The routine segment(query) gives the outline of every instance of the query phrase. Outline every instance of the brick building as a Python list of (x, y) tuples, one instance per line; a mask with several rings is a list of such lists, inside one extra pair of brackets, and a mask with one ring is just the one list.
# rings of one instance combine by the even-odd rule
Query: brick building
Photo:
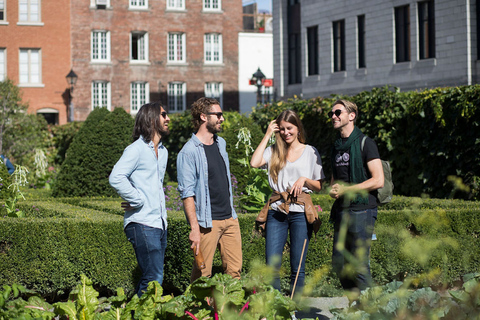
[(70, 0), (58, 0), (54, 1), (38, 0), (0, 0), (0, 82), (8, 77), (18, 85), (23, 93), (23, 100), (29, 103), (29, 113), (43, 113), (50, 122), (59, 123), (65, 123), (67, 119), (68, 92), (65, 77), (71, 68), (70, 49)]
[[(235, 0), (62, 0), (57, 1), (37, 0), (0, 0), (0, 74), (11, 78), (22, 87), (25, 99), (30, 102), (29, 112), (58, 112), (58, 118), (53, 122), (62, 124), (67, 121), (69, 87), (64, 78), (72, 68), (78, 77), (72, 96), (74, 111), (70, 120), (83, 121), (94, 107), (122, 107), (134, 115), (143, 103), (160, 100), (172, 113), (187, 109), (198, 97), (207, 96), (218, 98), (225, 110), (239, 110), (238, 79), (238, 34), (242, 29), (242, 2)], [(33, 61), (29, 67), (41, 75), (39, 81), (38, 76), (24, 85), (21, 71), (23, 64), (18, 60), (25, 56)], [(26, 14), (19, 13), (19, 7), (37, 20), (27, 24), (16, 22)]]
[(467, 85), (479, 82), (479, 66), (480, 49), (478, 45), (480, 26), (478, 22), (480, 15), (480, 1), (442, 0), (390, 0), (386, 1), (374, 0), (354, 0), (346, 1), (328, 0), (319, 2), (315, 0), (284, 0), (273, 2), (275, 81), (278, 96), (284, 97), (298, 95), (307, 98), (318, 96), (328, 96), (333, 93), (352, 94), (389, 84), (404, 90), (411, 90), (443, 86)]

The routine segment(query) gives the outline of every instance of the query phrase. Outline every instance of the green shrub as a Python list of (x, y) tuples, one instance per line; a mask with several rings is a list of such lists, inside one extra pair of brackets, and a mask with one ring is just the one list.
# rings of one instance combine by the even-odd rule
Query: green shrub
[(13, 183), (12, 177), (8, 172), (8, 170), (6, 166), (2, 163), (0, 163), (0, 203), (4, 202), (1, 200), (7, 200), (5, 199), (13, 198), (15, 193), (13, 189), (8, 187)]
[(115, 164), (121, 156), (123, 151), (132, 141), (131, 135), (133, 130), (134, 120), (123, 108), (116, 108), (112, 113), (104, 108), (97, 108), (91, 112), (87, 119), (75, 136), (71, 145), (67, 152), (65, 161), (63, 162), (55, 185), (52, 192), (55, 197), (76, 196), (115, 196), (116, 192), (110, 186), (108, 180), (109, 175)]
[(84, 122), (72, 122), (62, 125), (53, 126), (52, 129), (54, 148), (55, 146), (56, 152), (55, 158), (54, 160), (56, 165), (61, 165), (65, 159), (67, 151), (75, 136), (78, 132), (83, 123)]

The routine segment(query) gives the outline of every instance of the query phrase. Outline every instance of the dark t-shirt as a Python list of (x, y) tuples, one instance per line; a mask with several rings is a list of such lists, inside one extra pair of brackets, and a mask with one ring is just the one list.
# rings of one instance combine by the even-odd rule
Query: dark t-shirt
[(227, 173), (226, 167), (217, 145), (216, 141), (213, 145), (204, 145), (204, 148), (208, 164), (208, 179), (210, 198), (212, 217), (213, 220), (224, 220), (232, 217), (230, 202), (230, 197)]
[[(338, 151), (335, 156), (334, 167), (333, 169), (336, 170), (337, 176), (337, 180), (344, 181), (342, 182), (350, 183), (350, 156), (349, 149), (345, 151)], [(362, 160), (367, 179), (371, 177), (371, 175), (368, 169), (367, 164), (368, 160), (378, 159), (380, 158), (377, 146), (374, 140), (368, 137), (367, 137), (365, 141), (364, 147), (362, 153)], [(352, 204), (348, 207), (351, 209), (358, 210), (377, 207), (376, 196), (376, 191), (371, 191), (369, 194), (369, 201), (368, 205), (362, 204)], [(343, 198), (341, 198), (336, 200), (335, 205), (340, 205), (344, 203)], [(347, 138), (342, 138), (344, 144), (347, 140)], [(360, 137), (360, 142), (364, 138)]]

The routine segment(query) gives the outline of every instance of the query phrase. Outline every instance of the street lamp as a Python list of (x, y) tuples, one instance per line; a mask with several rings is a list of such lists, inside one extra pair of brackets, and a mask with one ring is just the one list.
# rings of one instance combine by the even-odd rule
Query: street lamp
[(256, 72), (252, 75), (251, 82), (254, 83), (257, 87), (257, 104), (261, 103), (262, 101), (261, 92), (261, 88), (263, 85), (263, 81), (264, 81), (266, 77), (265, 76), (260, 69), (259, 67)]
[(78, 77), (73, 70), (72, 68), (66, 77), (67, 82), (70, 86), (69, 91), (69, 96), (68, 117), (68, 121), (70, 122), (74, 121), (74, 113), (73, 104), (72, 100), (73, 100), (72, 94), (74, 89), (74, 87), (77, 81)]

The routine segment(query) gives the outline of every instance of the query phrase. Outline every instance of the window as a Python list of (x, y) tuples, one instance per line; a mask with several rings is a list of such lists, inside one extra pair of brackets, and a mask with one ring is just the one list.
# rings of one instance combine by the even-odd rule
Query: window
[(220, 11), (221, 9), (221, 0), (203, 0), (203, 8), (204, 10), (213, 11)]
[(185, 0), (167, 0), (167, 10), (185, 10)]
[(132, 114), (136, 114), (140, 108), (142, 106), (147, 103), (149, 103), (149, 84), (146, 82), (132, 82), (131, 85), (131, 98), (130, 113)]
[(418, 3), (418, 12), (419, 34), (419, 58), (422, 59), (435, 58), (435, 26), (434, 5), (434, 1), (423, 1)]
[(4, 48), (0, 48), (0, 81), (4, 81), (6, 78), (6, 49)]
[(319, 73), (318, 70), (318, 26), (313, 26), (315, 27), (311, 27), (307, 28), (307, 43), (308, 63), (308, 75), (316, 75)]
[(205, 63), (222, 63), (223, 58), (222, 55), (222, 34), (212, 33), (210, 34), (205, 34), (205, 42), (204, 46), (205, 54)]
[(91, 38), (91, 57), (92, 61), (99, 62), (110, 62), (110, 33), (107, 31), (92, 31)]
[(39, 49), (20, 49), (19, 65), (20, 73), (19, 84), (30, 85), (41, 84), (41, 53)]
[(103, 107), (107, 108), (109, 110), (111, 109), (110, 98), (111, 94), (110, 93), (110, 82), (104, 81), (93, 81), (92, 84), (92, 110), (96, 108)]
[(40, 22), (40, 0), (19, 0), (19, 22), (28, 22), (26, 23), (35, 22)]
[(334, 72), (342, 71), (346, 71), (345, 60), (345, 21), (343, 20), (333, 22), (333, 68)]
[(96, 7), (98, 9), (107, 9), (105, 8), (110, 7), (110, 0), (93, 0), (94, 2), (94, 7)]
[(148, 9), (148, 0), (129, 0), (130, 9)]
[(6, 0), (0, 0), (0, 22), (2, 22), (6, 21)]
[(145, 32), (132, 32), (131, 35), (131, 54), (130, 58), (131, 62), (148, 62), (148, 34)]
[(169, 33), (168, 38), (168, 62), (185, 62), (185, 34), (183, 33)]
[(223, 104), (223, 84), (219, 82), (208, 82), (206, 83), (205, 84), (205, 97), (212, 98), (216, 99), (220, 104), (221, 107)]
[(170, 112), (178, 112), (186, 110), (186, 84), (182, 82), (172, 82), (168, 84), (168, 106)]
[(410, 28), (409, 7), (407, 4), (406, 6), (396, 7), (395, 10), (395, 45), (396, 63), (410, 61)]
[(288, 43), (288, 78), (289, 84), (297, 84), (302, 82), (302, 58), (301, 35), (301, 18), (300, 9), (301, 9), (299, 0), (289, 0), (288, 3), (287, 15)]
[(358, 57), (357, 65), (358, 63), (358, 68), (366, 68), (366, 50), (365, 29), (365, 15), (359, 15), (357, 18), (357, 46), (358, 54), (357, 59)]

